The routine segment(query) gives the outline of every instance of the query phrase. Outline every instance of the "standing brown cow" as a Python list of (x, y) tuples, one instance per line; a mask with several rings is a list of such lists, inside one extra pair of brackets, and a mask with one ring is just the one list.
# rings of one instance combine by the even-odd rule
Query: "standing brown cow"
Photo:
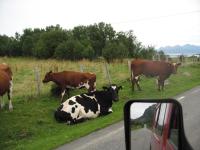
[(3, 100), (3, 96), (6, 92), (7, 93), (9, 101), (9, 110), (11, 111), (13, 109), (12, 100), (11, 102), (12, 93), (12, 89), (13, 85), (12, 80), (12, 72), (10, 68), (7, 64), (3, 63), (4, 64), (0, 64), (0, 104), (2, 109), (4, 105)]
[(139, 81), (140, 75), (144, 75), (148, 77), (158, 77), (158, 89), (160, 92), (160, 87), (161, 87), (163, 91), (164, 87), (164, 82), (172, 73), (175, 74), (176, 74), (178, 66), (182, 65), (180, 64), (182, 63), (171, 63), (159, 61), (155, 61), (139, 59), (138, 59), (131, 61), (131, 74), (132, 88), (134, 92), (134, 87), (136, 83), (138, 90), (141, 90), (139, 83)]
[(79, 89), (84, 87), (89, 90), (88, 91), (88, 92), (95, 91), (96, 89), (96, 75), (92, 73), (86, 73), (71, 71), (66, 71), (54, 73), (51, 71), (47, 73), (46, 73), (45, 77), (43, 81), (43, 83), (48, 83), (46, 82), (52, 81), (58, 85), (61, 89), (62, 93), (61, 94), (61, 102), (63, 102), (63, 97), (65, 93), (66, 89), (67, 90), (67, 94), (69, 98), (69, 93), (68, 89), (78, 88)]

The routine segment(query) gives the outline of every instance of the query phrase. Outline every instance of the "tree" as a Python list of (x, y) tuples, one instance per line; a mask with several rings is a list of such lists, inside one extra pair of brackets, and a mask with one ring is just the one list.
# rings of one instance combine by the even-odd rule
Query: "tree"
[(36, 28), (32, 29), (30, 28), (24, 29), (22, 36), (16, 32), (15, 37), (9, 37), (5, 35), (0, 35), (0, 56), (33, 56), (37, 58), (50, 58), (54, 57), (62, 59), (79, 60), (77, 59), (87, 58), (91, 60), (99, 57), (104, 56), (109, 62), (117, 58), (121, 59), (126, 57), (143, 58), (150, 59), (155, 53), (154, 47), (150, 46), (146, 47), (142, 45), (142, 43), (138, 41), (136, 37), (131, 30), (127, 32), (116, 32), (111, 25), (103, 22), (99, 22), (92, 25), (86, 26), (81, 25), (73, 28), (72, 30), (66, 30), (61, 28), (60, 25), (52, 26), (48, 26), (44, 29)]
[(108, 62), (114, 61), (112, 60), (117, 58), (121, 59), (126, 58), (128, 56), (128, 52), (127, 48), (122, 42), (112, 41), (111, 42), (107, 42), (105, 48), (103, 48), (102, 52), (103, 54), (103, 56), (107, 61)]
[(95, 56), (98, 57), (98, 56), (102, 56), (102, 49), (105, 47), (106, 41), (110, 41), (110, 40), (114, 39), (115, 35), (115, 31), (114, 30), (110, 24), (106, 24), (102, 22), (101, 22), (98, 24), (91, 25), (87, 27), (87, 31), (91, 45), (95, 52)]
[(55, 51), (54, 56), (54, 57), (59, 59), (59, 58), (63, 59), (76, 60), (83, 58), (82, 53), (83, 49), (84, 51), (84, 46), (77, 40), (72, 39), (70, 40), (69, 40), (58, 45), (58, 46)]
[(67, 40), (67, 33), (59, 28), (60, 27), (56, 27), (50, 26), (52, 27), (48, 27), (46, 32), (43, 32), (40, 36), (40, 37), (34, 49), (34, 55), (37, 57), (44, 58), (48, 58), (53, 57), (55, 50), (59, 44)]
[(7, 36), (5, 35), (1, 36), (0, 34), (0, 56), (4, 56), (9, 54), (9, 46), (10, 38)]
[(127, 32), (118, 32), (116, 35), (116, 40), (118, 40), (118, 41), (123, 43), (126, 47), (128, 50), (128, 56), (130, 57), (134, 57), (134, 54), (137, 49), (137, 43), (136, 38), (133, 34), (133, 31), (131, 30)]

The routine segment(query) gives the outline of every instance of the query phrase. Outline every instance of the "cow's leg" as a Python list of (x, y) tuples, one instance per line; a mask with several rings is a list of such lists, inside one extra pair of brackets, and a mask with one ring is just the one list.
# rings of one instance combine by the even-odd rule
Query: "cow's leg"
[(164, 88), (164, 83), (165, 79), (161, 76), (159, 76), (158, 79), (158, 90), (161, 91), (162, 90), (163, 92)]
[(100, 116), (104, 116), (109, 114), (113, 112), (112, 107), (108, 108), (102, 108), (100, 114)]
[(131, 79), (132, 87), (132, 91), (134, 91), (134, 88), (135, 84), (133, 72), (131, 70)]
[(70, 95), (69, 90), (71, 89), (67, 88), (66, 89), (67, 98), (70, 98)]
[(9, 110), (12, 111), (13, 110), (12, 99), (11, 101), (12, 97), (12, 92), (13, 84), (11, 80), (10, 82), (10, 88), (7, 94), (8, 94), (9, 106)]
[(139, 81), (140, 77), (139, 76), (135, 76), (134, 79), (136, 84), (139, 91), (141, 91), (140, 84), (139, 86)]
[(132, 91), (136, 90), (134, 89), (135, 85), (135, 81), (136, 80), (132, 79)]
[(78, 118), (80, 119), (76, 119), (74, 122), (74, 124), (83, 122), (87, 119), (83, 118)]
[(11, 97), (11, 92), (9, 90), (8, 94), (9, 106), (9, 110), (12, 111), (13, 109), (13, 107)]
[(164, 91), (164, 80), (162, 80), (161, 83), (162, 91)]
[(63, 102), (63, 98), (65, 94), (65, 90), (66, 89), (62, 90), (61, 97), (61, 104)]
[(162, 81), (159, 76), (158, 81), (158, 91), (162, 90), (160, 89)]
[(1, 110), (4, 106), (3, 96), (0, 96), (0, 108)]

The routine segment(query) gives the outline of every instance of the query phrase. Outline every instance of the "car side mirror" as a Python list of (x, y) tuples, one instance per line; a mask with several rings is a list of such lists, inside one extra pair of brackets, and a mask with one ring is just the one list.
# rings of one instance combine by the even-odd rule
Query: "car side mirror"
[(192, 149), (185, 136), (183, 124), (182, 106), (179, 102), (173, 99), (145, 99), (141, 100), (131, 100), (126, 103), (124, 107), (124, 116), (125, 134), (126, 150), (137, 150), (141, 149), (160, 150), (164, 148), (168, 149), (187, 150), (192, 150)]

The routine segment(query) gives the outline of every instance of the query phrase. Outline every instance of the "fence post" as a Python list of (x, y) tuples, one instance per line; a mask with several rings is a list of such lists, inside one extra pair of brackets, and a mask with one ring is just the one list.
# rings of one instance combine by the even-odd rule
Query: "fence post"
[(36, 83), (37, 95), (40, 95), (41, 91), (40, 77), (40, 73), (38, 67), (35, 67), (34, 71), (35, 73), (35, 79)]
[(106, 72), (106, 76), (109, 82), (109, 85), (111, 85), (111, 80), (109, 72), (108, 67), (106, 62), (104, 62), (104, 64)]
[(162, 60), (160, 58), (160, 54), (158, 54), (158, 61)]
[(128, 60), (128, 67), (130, 73), (131, 71), (131, 62), (132, 61)]
[(155, 55), (153, 55), (152, 58), (153, 62), (155, 59)]
[(56, 65), (54, 65), (54, 72), (58, 72), (58, 66)]
[(166, 62), (170, 61), (168, 59), (168, 55), (166, 55)]
[(80, 72), (83, 72), (83, 66), (84, 65), (80, 64)]

